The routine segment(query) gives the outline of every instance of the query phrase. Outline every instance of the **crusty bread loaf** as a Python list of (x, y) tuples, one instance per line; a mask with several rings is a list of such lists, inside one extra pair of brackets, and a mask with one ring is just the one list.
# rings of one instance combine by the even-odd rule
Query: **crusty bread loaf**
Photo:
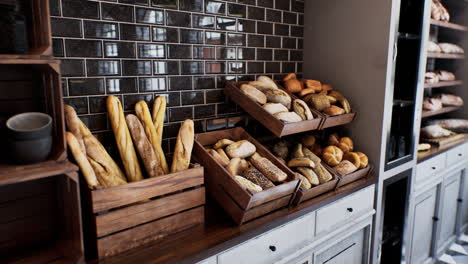
[(158, 140), (158, 144), (160, 145), (162, 144), (163, 130), (163, 126), (165, 117), (166, 107), (166, 98), (163, 96), (158, 96), (154, 101), (152, 111), (152, 118)]
[[(78, 141), (74, 135), (70, 132), (66, 132), (66, 138), (68, 146), (72, 153), (74, 158), (78, 164), (79, 167), (89, 187), (93, 188), (99, 185), (99, 183), (95, 173), (85, 154), (81, 149)], [(78, 131), (79, 129), (79, 123), (78, 125)], [(83, 144), (84, 146), (84, 141)]]
[(351, 138), (347, 137), (344, 137), (340, 138), (338, 146), (343, 152), (343, 153), (352, 152), (354, 149), (354, 144)]
[(323, 110), (323, 114), (324, 113), (330, 116), (334, 116), (341, 115), (345, 114), (345, 110), (342, 108), (335, 105), (331, 105), (331, 106)]
[(193, 120), (185, 120), (181, 126), (179, 130), (178, 136), (176, 142), (171, 169), (171, 173), (173, 173), (185, 170), (189, 168), (194, 141), (194, 124)]
[(64, 105), (64, 107), (65, 119), (68, 130), (74, 135), (81, 150), (86, 155), (86, 151), (83, 139), (83, 137), (80, 131), (80, 121), (78, 117), (74, 108), (68, 105)]
[(241, 91), (251, 99), (255, 102), (260, 104), (263, 105), (267, 102), (267, 98), (265, 94), (253, 86), (246, 84), (242, 84), (240, 88)]
[(113, 96), (109, 96), (107, 99), (107, 108), (111, 125), (113, 130), (117, 145), (125, 170), (128, 181), (131, 182), (138, 181), (143, 179), (143, 175), (139, 164), (134, 146), (125, 119), (121, 103), (117, 97)]
[(249, 157), (255, 153), (256, 149), (255, 145), (250, 142), (247, 140), (240, 140), (226, 147), (226, 151), (227, 155), (231, 158), (237, 158), (235, 157), (241, 158), (245, 158)]
[(266, 103), (263, 107), (267, 112), (273, 115), (280, 112), (288, 112), (288, 110), (283, 104), (277, 103)]
[(157, 157), (152, 146), (138, 117), (132, 114), (126, 115), (126, 121), (130, 131), (134, 143), (148, 175), (150, 177), (156, 177), (165, 174), (160, 165)]
[(169, 171), (165, 155), (161, 145), (160, 139), (158, 134), (154, 126), (147, 103), (144, 101), (139, 101), (135, 106), (135, 111), (144, 129), (144, 131), (154, 151), (157, 165), (158, 175), (164, 175), (169, 173)]
[(229, 164), (230, 160), (228, 159), (224, 159), (216, 150), (212, 149), (208, 150), (207, 150), (209, 154), (213, 157), (213, 159), (219, 163), (224, 167), (225, 167)]
[(314, 119), (314, 117), (310, 109), (305, 102), (299, 99), (295, 99), (293, 102), (293, 108), (295, 113), (299, 115), (302, 119), (303, 120), (310, 120)]
[(256, 167), (259, 171), (273, 182), (282, 182), (286, 180), (288, 176), (287, 174), (280, 169), (274, 164), (269, 160), (265, 158), (260, 156), (258, 154), (253, 156), (252, 155), (251, 161), (252, 165)]
[(354, 164), (347, 160), (342, 160), (338, 165), (333, 167), (333, 168), (338, 174), (343, 175), (347, 175), (351, 173), (352, 173), (358, 169)]
[(284, 105), (287, 109), (290, 109), (291, 107), (291, 102), (292, 100), (288, 93), (285, 92), (285, 91), (278, 89), (270, 89), (265, 92), (266, 97), (268, 102), (275, 103), (280, 103)]
[(256, 81), (252, 81), (248, 83), (248, 84), (256, 88), (260, 91), (263, 92), (267, 91), (265, 90), (273, 89), (273, 87), (269, 84), (264, 82)]
[(263, 190), (261, 187), (250, 181), (241, 176), (236, 175), (235, 177), (234, 175), (234, 180), (241, 186), (249, 191), (253, 193), (261, 192)]
[(294, 112), (280, 112), (273, 115), (280, 120), (284, 122), (289, 123), (299, 122), (303, 121), (301, 117), (297, 114)]
[(315, 173), (317, 176), (319, 180), (319, 183), (322, 184), (328, 182), (333, 179), (333, 177), (329, 171), (325, 169), (325, 168), (320, 162), (316, 167), (312, 169)]
[(262, 82), (270, 86), (271, 89), (278, 89), (278, 87), (276, 83), (270, 78), (266, 76), (260, 76), (257, 78), (257, 82), (258, 81)]
[(251, 167), (244, 171), (242, 175), (245, 178), (258, 185), (263, 189), (267, 189), (275, 187), (275, 185), (265, 176), (257, 169), (253, 166), (251, 166)]

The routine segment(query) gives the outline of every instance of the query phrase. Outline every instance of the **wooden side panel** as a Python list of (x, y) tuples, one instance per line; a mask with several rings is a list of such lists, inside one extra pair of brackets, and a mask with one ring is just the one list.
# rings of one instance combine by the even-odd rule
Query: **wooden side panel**
[(160, 239), (170, 234), (189, 228), (198, 224), (203, 223), (204, 219), (204, 207), (202, 206), (197, 208), (149, 223), (112, 235), (102, 238), (98, 240), (98, 250), (100, 258), (117, 254), (118, 253), (137, 247), (146, 243)]
[(314, 198), (318, 196), (334, 190), (338, 184), (339, 180), (337, 176), (332, 174), (333, 178), (332, 180), (326, 183), (312, 188), (308, 190), (299, 189), (294, 199), (294, 203), (295, 205), (299, 204), (304, 201)]
[(193, 208), (200, 206), (205, 204), (205, 188), (203, 187), (193, 190), (179, 193), (133, 206), (127, 207), (104, 214), (96, 216), (96, 220), (97, 236), (100, 237), (135, 226), (184, 211)]
[(261, 205), (251, 209), (246, 212), (244, 217), (243, 222), (245, 222), (249, 221), (266, 214), (268, 213), (287, 206), (289, 203), (293, 195), (289, 195), (272, 201)]

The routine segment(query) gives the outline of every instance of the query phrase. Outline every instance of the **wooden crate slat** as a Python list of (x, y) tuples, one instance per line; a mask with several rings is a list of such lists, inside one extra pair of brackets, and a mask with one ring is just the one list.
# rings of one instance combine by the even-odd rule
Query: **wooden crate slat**
[(284, 207), (288, 205), (291, 200), (292, 196), (293, 195), (289, 195), (269, 202), (253, 208), (247, 211), (246, 212), (244, 216), (243, 221), (246, 222), (254, 219), (276, 210)]

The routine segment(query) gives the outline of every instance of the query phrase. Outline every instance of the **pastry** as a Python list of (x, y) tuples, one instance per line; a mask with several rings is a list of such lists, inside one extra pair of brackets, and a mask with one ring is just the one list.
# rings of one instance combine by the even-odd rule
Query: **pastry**
[(442, 70), (437, 72), (439, 80), (442, 81), (455, 81), (456, 79), (456, 77), (454, 73)]
[(288, 123), (300, 122), (303, 121), (301, 117), (297, 114), (294, 112), (278, 112), (280, 113), (276, 113), (274, 116), (281, 121)]
[(330, 103), (326, 95), (322, 94), (310, 94), (304, 97), (304, 101), (305, 101), (310, 104), (313, 108), (319, 111), (322, 111), (330, 107)]
[(259, 186), (250, 181), (245, 178), (241, 176), (236, 175), (235, 177), (234, 175), (234, 180), (241, 186), (249, 191), (253, 193), (261, 192), (263, 189)]
[(126, 121), (128, 126), (135, 145), (140, 157), (147, 172), (149, 177), (155, 177), (166, 174), (162, 170), (150, 141), (145, 133), (143, 126), (137, 116), (130, 114), (126, 116)]
[[(99, 183), (95, 173), (93, 169), (86, 156), (86, 153), (82, 151), (80, 144), (76, 138), (73, 133), (66, 131), (66, 138), (68, 146), (84, 177), (89, 187), (93, 188), (99, 185)], [(78, 125), (78, 133), (79, 131), (79, 123)], [(84, 141), (83, 146), (84, 148)]]
[(291, 168), (296, 167), (303, 167), (314, 168), (315, 166), (314, 162), (307, 158), (295, 158), (291, 160), (287, 163), (287, 166)]
[(287, 174), (280, 169), (269, 160), (263, 157), (262, 157), (257, 153), (252, 156), (251, 161), (252, 165), (256, 168), (264, 175), (273, 182), (281, 182), (286, 180), (287, 178)]
[(427, 151), (431, 149), (431, 145), (426, 143), (422, 143), (418, 145), (418, 152), (422, 152)]
[(290, 73), (288, 74), (283, 78), (283, 82), (286, 82), (290, 80), (295, 80), (297, 79), (297, 75), (294, 73)]
[(284, 85), (287, 91), (288, 91), (291, 93), (300, 93), (303, 88), (303, 83), (300, 81), (296, 79), (291, 79), (284, 82)]
[(340, 103), (342, 107), (345, 111), (345, 113), (350, 113), (351, 111), (351, 107), (347, 99), (339, 92), (335, 90), (333, 90), (329, 92), (328, 95), (329, 96), (336, 98), (336, 100)]
[(354, 164), (347, 160), (342, 160), (338, 165), (333, 167), (333, 168), (338, 174), (343, 175), (347, 175), (354, 172), (358, 169)]
[(242, 176), (245, 178), (258, 185), (264, 189), (264, 190), (275, 187), (275, 185), (265, 176), (258, 170), (254, 167), (252, 166), (243, 172)]
[(441, 100), (436, 98), (424, 98), (423, 105), (423, 110), (432, 111), (440, 110), (443, 106)]
[(298, 169), (297, 167), (297, 171), (301, 174), (308, 180), (311, 185), (316, 186), (320, 184), (318, 177), (312, 169), (303, 167), (299, 167)]
[(125, 170), (128, 181), (131, 182), (138, 181), (143, 179), (143, 177), (136, 153), (125, 119), (121, 103), (119, 99), (115, 96), (109, 96), (107, 99), (107, 108), (111, 125), (113, 130), (117, 145)]
[(263, 107), (266, 111), (273, 115), (280, 112), (288, 112), (288, 110), (283, 104), (277, 103), (266, 103)]
[(227, 155), (231, 158), (245, 158), (249, 157), (255, 153), (256, 149), (255, 145), (250, 142), (246, 140), (242, 140), (231, 144), (227, 146), (226, 151)]
[(233, 178), (234, 177), (239, 174), (239, 169), (241, 161), (241, 159), (239, 158), (232, 158), (229, 163), (226, 167), (226, 169), (230, 174)]
[(83, 139), (83, 137), (80, 131), (80, 125), (81, 121), (78, 117), (74, 108), (68, 105), (64, 105), (64, 112), (66, 124), (68, 129), (74, 136), (82, 153), (86, 155), (86, 151)]
[(345, 114), (345, 110), (344, 109), (334, 105), (331, 105), (330, 107), (323, 110), (324, 113), (330, 116), (334, 116), (341, 115)]
[(146, 135), (148, 139), (151, 144), (154, 151), (157, 165), (158, 175), (164, 175), (169, 173), (169, 170), (164, 152), (161, 145), (161, 140), (154, 126), (147, 103), (144, 101), (139, 101), (135, 106), (135, 110), (136, 114), (140, 120), (143, 127)]
[(278, 89), (270, 89), (265, 92), (266, 97), (268, 102), (276, 103), (280, 103), (284, 105), (287, 109), (290, 109), (291, 107), (291, 98), (285, 91)]
[(440, 78), (439, 79), (439, 75), (434, 72), (426, 72), (425, 75), (425, 83), (431, 84), (438, 83)]
[(235, 142), (229, 139), (220, 139), (222, 140), (218, 140), (217, 142), (213, 147), (214, 149), (225, 148), (225, 147), (230, 145), (234, 143)]
[(427, 46), (427, 51), (433, 53), (441, 53), (442, 51), (438, 44), (432, 41), (428, 41)]
[(278, 89), (278, 87), (275, 82), (276, 81), (274, 81), (270, 78), (266, 76), (260, 76), (257, 78), (257, 82), (258, 81), (262, 82), (270, 86), (271, 89)]
[(278, 141), (273, 147), (273, 153), (277, 156), (285, 160), (288, 157), (289, 153), (289, 145), (286, 141), (282, 140), (280, 141)]
[(301, 138), (301, 142), (303, 146), (307, 147), (311, 147), (316, 143), (316, 139), (314, 135), (308, 134), (309, 135), (305, 135)]
[(320, 92), (322, 89), (322, 85), (320, 81), (312, 80), (305, 80), (304, 83), (305, 87), (314, 90), (314, 93)]
[(446, 106), (461, 106), (465, 103), (464, 102), (462, 98), (458, 96), (450, 94), (440, 94), (438, 97), (443, 105)]
[(252, 81), (248, 83), (248, 84), (256, 88), (262, 92), (264, 93), (265, 92), (270, 89), (274, 89), (272, 86), (264, 82), (258, 81)]
[(222, 157), (218, 152), (212, 149), (206, 151), (212, 156), (215, 161), (219, 163), (224, 167), (225, 167), (229, 164), (230, 160), (228, 158), (227, 160)]
[(295, 113), (299, 115), (302, 119), (303, 120), (312, 120), (314, 117), (312, 113), (309, 108), (305, 102), (299, 99), (295, 99), (293, 102), (293, 108)]
[(187, 119), (182, 124), (179, 130), (174, 151), (172, 164), (171, 165), (171, 173), (174, 173), (186, 170), (189, 168), (194, 141), (194, 121)]
[(344, 153), (350, 152), (354, 150), (354, 147), (352, 139), (348, 137), (341, 137), (338, 146)]
[(323, 151), (322, 158), (327, 164), (331, 166), (335, 166), (339, 164), (342, 160), (343, 156), (343, 151), (339, 148), (335, 146), (327, 146)]
[(267, 102), (267, 98), (264, 93), (259, 90), (253, 86), (246, 84), (242, 84), (240, 88), (241, 91), (251, 99), (255, 102), (260, 104), (263, 105)]
[(357, 153), (353, 152), (347, 152), (349, 153), (345, 153), (343, 157), (343, 160), (347, 160), (354, 164), (356, 168), (360, 168), (361, 166), (360, 162), (361, 158), (360, 157)]
[(312, 187), (312, 186), (306, 177), (299, 173), (295, 173), (299, 179), (300, 179), (301, 183), (300, 187), (306, 190), (313, 188)]
[(338, 146), (340, 142), (340, 140), (339, 136), (335, 133), (332, 134), (328, 137), (327, 144), (328, 145)]
[[(156, 131), (157, 138), (158, 140), (158, 144), (160, 145), (162, 144), (163, 130), (163, 126), (165, 117), (166, 105), (166, 98), (163, 96), (157, 96), (153, 103), (152, 114), (152, 116), (153, 124)], [(167, 161), (166, 164), (167, 166)]]
[(455, 134), (449, 130), (443, 128), (439, 125), (431, 125), (429, 126), (428, 126), (421, 128), (421, 137), (431, 139), (439, 138), (443, 137), (447, 137)]
[(368, 166), (368, 159), (367, 155), (363, 154), (365, 153), (360, 152), (356, 152), (356, 155), (357, 153), (360, 159), (360, 165), (359, 167), (360, 169), (365, 168)]
[(302, 98), (306, 96), (306, 95), (313, 94), (317, 91), (313, 88), (306, 88), (304, 89), (299, 92), (299, 96)]

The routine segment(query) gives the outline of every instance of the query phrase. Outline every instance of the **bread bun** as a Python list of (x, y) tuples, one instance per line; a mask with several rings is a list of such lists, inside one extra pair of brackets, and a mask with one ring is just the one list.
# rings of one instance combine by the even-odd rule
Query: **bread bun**
[(303, 88), (303, 83), (296, 79), (292, 79), (285, 81), (284, 85), (287, 91), (291, 92), (292, 93), (300, 93)]
[(338, 146), (340, 142), (340, 140), (339, 136), (335, 133), (332, 134), (328, 137), (327, 144), (328, 145)]
[(271, 89), (278, 89), (278, 87), (275, 82), (276, 81), (274, 81), (270, 78), (266, 76), (260, 76), (257, 78), (257, 82), (258, 81), (262, 82), (270, 86)]
[(347, 175), (354, 172), (358, 169), (354, 164), (347, 160), (341, 161), (338, 165), (333, 167), (333, 168), (338, 174), (343, 175)]
[(266, 97), (268, 102), (276, 103), (280, 103), (284, 105), (287, 109), (290, 109), (291, 107), (291, 98), (285, 91), (278, 89), (270, 89), (265, 92)]
[(302, 90), (301, 90), (299, 94), (300, 97), (305, 97), (306, 95), (313, 94), (315, 93), (315, 89), (313, 88), (306, 88)]
[(290, 73), (284, 77), (283, 80), (285, 82), (290, 81), (288, 80), (293, 80), (297, 79), (297, 75), (294, 73)]
[[(341, 115), (345, 114), (345, 110), (343, 108), (333, 105), (330, 106), (330, 107), (323, 110), (324, 113), (330, 116), (334, 116)], [(327, 98), (329, 98), (328, 95)]]
[(310, 189), (311, 187), (312, 189), (312, 186), (306, 177), (301, 174), (296, 172), (297, 173), (295, 173), (297, 177), (301, 180), (301, 184), (300, 187), (306, 190)]
[(306, 80), (305, 79), (304, 84), (306, 88), (310, 88), (314, 89), (315, 94), (316, 93), (321, 91), (322, 89), (322, 85), (320, 81), (312, 80)]
[(345, 153), (343, 157), (343, 160), (347, 160), (354, 164), (357, 168), (360, 168), (360, 157), (357, 153), (353, 152), (347, 152), (349, 153)]
[(356, 152), (357, 156), (358, 155), (360, 159), (360, 164), (359, 168), (366, 168), (368, 165), (368, 159), (367, 155), (363, 154), (365, 153), (360, 152)]
[(344, 153), (351, 152), (354, 150), (353, 142), (351, 138), (347, 137), (342, 137), (339, 142), (338, 146)]
[(303, 167), (314, 168), (315, 166), (314, 162), (311, 160), (307, 158), (295, 158), (291, 160), (287, 163), (287, 166), (291, 168), (296, 167)]
[(307, 104), (303, 101), (299, 99), (295, 99), (293, 102), (293, 108), (295, 113), (299, 115), (302, 119), (303, 120), (312, 120), (314, 117), (312, 113)]
[(253, 86), (262, 92), (265, 92), (266, 90), (273, 89), (272, 86), (266, 83), (258, 81), (252, 81), (247, 83), (252, 86)]
[(273, 115), (280, 112), (288, 112), (288, 110), (283, 104), (277, 103), (266, 103), (263, 107), (266, 111)]
[(324, 161), (329, 165), (332, 166), (336, 166), (342, 161), (343, 155), (343, 151), (339, 148), (335, 146), (328, 146), (323, 150), (322, 159)]
[(226, 148), (226, 152), (229, 157), (232, 158), (245, 158), (249, 157), (255, 153), (256, 149), (255, 145), (250, 142), (246, 140), (242, 140), (231, 144)]
[(264, 93), (259, 90), (253, 86), (246, 84), (242, 84), (240, 88), (241, 91), (251, 99), (257, 103), (263, 105), (267, 102), (267, 98)]
[(329, 100), (326, 95), (322, 94), (308, 94), (303, 100), (310, 104), (313, 108), (319, 111), (322, 111), (330, 107), (331, 105)]
[(298, 169), (297, 167), (297, 171), (303, 175), (308, 180), (311, 185), (315, 186), (320, 184), (318, 177), (312, 169), (303, 167), (299, 167)]

